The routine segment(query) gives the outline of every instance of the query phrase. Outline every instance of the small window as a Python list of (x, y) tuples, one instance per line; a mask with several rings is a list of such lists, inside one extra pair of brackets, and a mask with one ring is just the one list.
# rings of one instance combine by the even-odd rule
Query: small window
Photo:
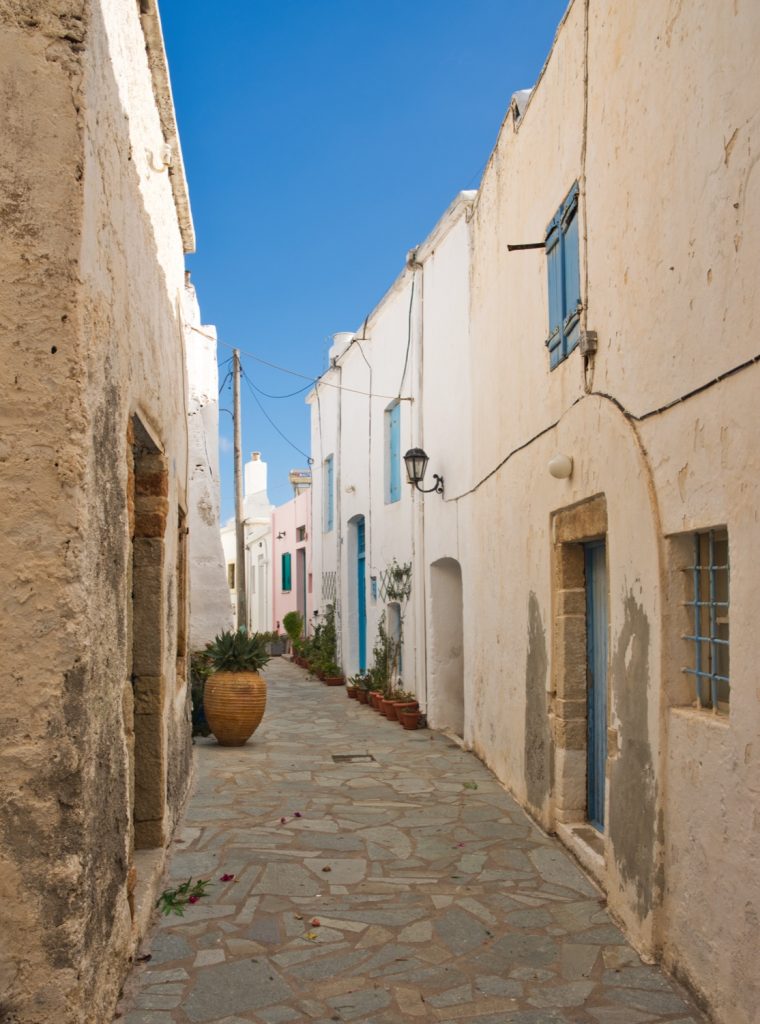
[(323, 471), (324, 528), (324, 532), (329, 532), (333, 529), (334, 521), (334, 464), (333, 455), (331, 454), (324, 460)]
[(228, 585), (229, 589), (234, 590), (235, 588), (235, 563), (228, 563), (227, 568), (227, 575)]
[(385, 411), (386, 457), (386, 503), (393, 503), (399, 501), (401, 496), (400, 440), (400, 403), (396, 402)]
[(304, 542), (307, 538), (306, 529), (305, 525), (297, 527), (296, 536), (297, 542)]
[(728, 710), (730, 694), (729, 671), (729, 556), (727, 530), (713, 529), (694, 535), (694, 562), (687, 570), (691, 575), (691, 600), (686, 602), (690, 612), (690, 633), (684, 637), (691, 650), (691, 664), (682, 670), (694, 678), (697, 706), (711, 708), (716, 712)]
[(554, 368), (561, 363), (578, 344), (580, 332), (580, 316), (581, 306), (578, 219), (578, 185), (576, 182), (546, 230), (545, 247), (547, 263), (549, 306), (549, 333), (546, 343), (550, 356), (550, 368)]
[(281, 588), (283, 592), (287, 592), (291, 591), (291, 554), (287, 552), (282, 554), (281, 559)]

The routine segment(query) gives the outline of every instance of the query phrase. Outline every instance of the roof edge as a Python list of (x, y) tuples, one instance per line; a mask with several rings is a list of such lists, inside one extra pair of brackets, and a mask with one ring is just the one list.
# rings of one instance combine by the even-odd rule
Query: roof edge
[(152, 85), (165, 142), (172, 148), (172, 163), (168, 169), (182, 242), (184, 254), (196, 252), (196, 240), (188, 189), (171, 86), (169, 70), (157, 0), (140, 0), (140, 17), (152, 81)]

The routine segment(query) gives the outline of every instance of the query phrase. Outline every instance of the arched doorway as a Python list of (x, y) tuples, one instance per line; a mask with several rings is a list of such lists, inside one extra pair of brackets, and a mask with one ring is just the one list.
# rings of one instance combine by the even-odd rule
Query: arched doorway
[(431, 631), (432, 639), (429, 660), (430, 682), (428, 696), (428, 713), (432, 725), (463, 737), (465, 722), (463, 641), (463, 597), (461, 568), (457, 560), (443, 557), (432, 564), (430, 570)]

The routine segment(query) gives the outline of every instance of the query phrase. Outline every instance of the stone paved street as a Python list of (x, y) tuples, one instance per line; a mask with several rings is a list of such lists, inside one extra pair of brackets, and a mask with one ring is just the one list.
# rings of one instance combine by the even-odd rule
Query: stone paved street
[[(213, 879), (211, 894), (186, 910), (185, 916), (158, 918), (144, 947), (152, 959), (134, 969), (125, 989), (119, 1024), (286, 1024), (290, 1022), (466, 1022), (470, 1024), (689, 1024), (704, 1020), (687, 999), (659, 970), (643, 964), (608, 917), (600, 895), (558, 843), (542, 834), (479, 761), (444, 736), (427, 731), (409, 732), (346, 697), (343, 688), (327, 688), (280, 658), (268, 665), (269, 701), (264, 723), (244, 748), (221, 748), (211, 739), (198, 741), (198, 779), (170, 864), (171, 885), (192, 876)], [(374, 761), (339, 763), (334, 755), (371, 754)], [(217, 881), (225, 873), (235, 874), (232, 883)]]

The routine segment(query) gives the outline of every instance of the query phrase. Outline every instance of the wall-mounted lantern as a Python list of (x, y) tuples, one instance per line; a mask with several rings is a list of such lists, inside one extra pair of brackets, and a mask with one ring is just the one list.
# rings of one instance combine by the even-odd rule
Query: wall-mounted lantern
[(426, 489), (420, 486), (424, 479), (427, 466), (429, 459), (425, 451), (420, 448), (413, 448), (405, 453), (404, 458), (408, 482), (421, 492), (426, 493), (435, 492), (444, 495), (444, 482), (443, 477), (437, 474), (433, 474), (434, 486)]
[(280, 540), (286, 536), (286, 531), (279, 531), (277, 535), (277, 540)]

